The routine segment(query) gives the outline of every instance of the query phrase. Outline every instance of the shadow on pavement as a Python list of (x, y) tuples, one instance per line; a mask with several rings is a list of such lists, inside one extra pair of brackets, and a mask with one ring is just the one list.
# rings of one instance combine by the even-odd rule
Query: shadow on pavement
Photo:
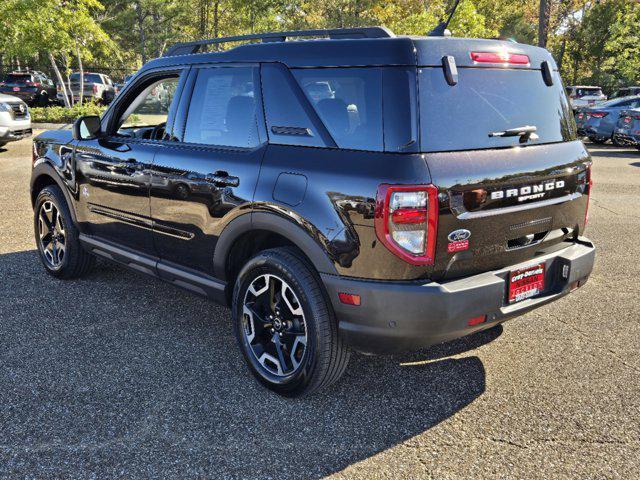
[(155, 477), (320, 478), (419, 435), (473, 402), (485, 391), (485, 369), (478, 357), (446, 358), (478, 347), (500, 336), (500, 327), (410, 356), (396, 357), (371, 357), (355, 354), (343, 380), (326, 392), (303, 400), (280, 399), (257, 384), (246, 369), (232, 334), (228, 310), (166, 284), (102, 262), (94, 273), (79, 281), (56, 281), (45, 274), (34, 251), (0, 255), (0, 381), (0, 475), (67, 477), (100, 476)]
[(640, 162), (634, 162), (629, 164), (631, 166), (637, 167), (640, 167)]

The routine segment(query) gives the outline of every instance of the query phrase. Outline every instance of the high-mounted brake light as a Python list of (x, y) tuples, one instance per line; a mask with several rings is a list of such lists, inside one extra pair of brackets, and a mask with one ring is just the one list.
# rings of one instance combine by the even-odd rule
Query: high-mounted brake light
[(378, 239), (395, 255), (414, 265), (425, 265), (434, 263), (438, 216), (438, 190), (434, 185), (393, 185), (383, 184), (378, 187), (376, 203), (375, 220), (375, 228)]
[(471, 52), (471, 58), (474, 62), (481, 63), (494, 63), (503, 64), (524, 65), (528, 65), (530, 62), (528, 55), (506, 52)]

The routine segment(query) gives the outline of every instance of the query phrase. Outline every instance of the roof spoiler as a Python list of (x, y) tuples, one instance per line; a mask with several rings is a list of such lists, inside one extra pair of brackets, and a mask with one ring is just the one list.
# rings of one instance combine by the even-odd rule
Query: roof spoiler
[(259, 40), (264, 43), (279, 42), (285, 42), (287, 38), (302, 37), (316, 37), (320, 36), (332, 39), (384, 38), (392, 38), (396, 35), (390, 30), (385, 27), (378, 26), (372, 27), (329, 29), (303, 30), (294, 31), (274, 32), (208, 39), (190, 42), (177, 43), (168, 49), (164, 56), (186, 55), (200, 52), (202, 47), (209, 45), (233, 42), (248, 42), (254, 40)]

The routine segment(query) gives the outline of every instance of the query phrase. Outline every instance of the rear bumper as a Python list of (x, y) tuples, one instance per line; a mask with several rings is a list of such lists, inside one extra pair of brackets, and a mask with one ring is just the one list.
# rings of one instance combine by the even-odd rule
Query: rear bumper
[[(596, 250), (589, 240), (582, 238), (578, 241), (561, 250), (524, 263), (449, 282), (409, 283), (367, 281), (323, 274), (322, 278), (339, 321), (339, 330), (346, 342), (357, 350), (374, 353), (390, 353), (414, 350), (461, 337), (490, 327), (562, 297), (572, 290), (585, 283), (593, 268)], [(545, 289), (541, 296), (510, 305), (506, 302), (508, 274), (512, 270), (544, 262), (546, 266)], [(361, 306), (344, 305), (337, 298), (341, 292), (361, 295)], [(476, 326), (468, 326), (469, 319), (487, 315), (486, 321)]]

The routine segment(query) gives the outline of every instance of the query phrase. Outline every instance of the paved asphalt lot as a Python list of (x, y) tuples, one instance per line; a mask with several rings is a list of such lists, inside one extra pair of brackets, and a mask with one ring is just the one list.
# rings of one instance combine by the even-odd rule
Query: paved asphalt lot
[(103, 262), (93, 274), (79, 281), (54, 281), (43, 272), (35, 253), (28, 191), (30, 143), (29, 139), (0, 150), (0, 477), (38, 478), (193, 477), (236, 478), (471, 478), (638, 478), (640, 470), (640, 286), (640, 152), (609, 147), (593, 148), (595, 184), (588, 234), (598, 246), (597, 267), (588, 284), (570, 296), (491, 331), (411, 356), (383, 358), (354, 355), (349, 373), (332, 390), (306, 400), (284, 400), (259, 387), (246, 371), (232, 335), (228, 310), (173, 287)]

